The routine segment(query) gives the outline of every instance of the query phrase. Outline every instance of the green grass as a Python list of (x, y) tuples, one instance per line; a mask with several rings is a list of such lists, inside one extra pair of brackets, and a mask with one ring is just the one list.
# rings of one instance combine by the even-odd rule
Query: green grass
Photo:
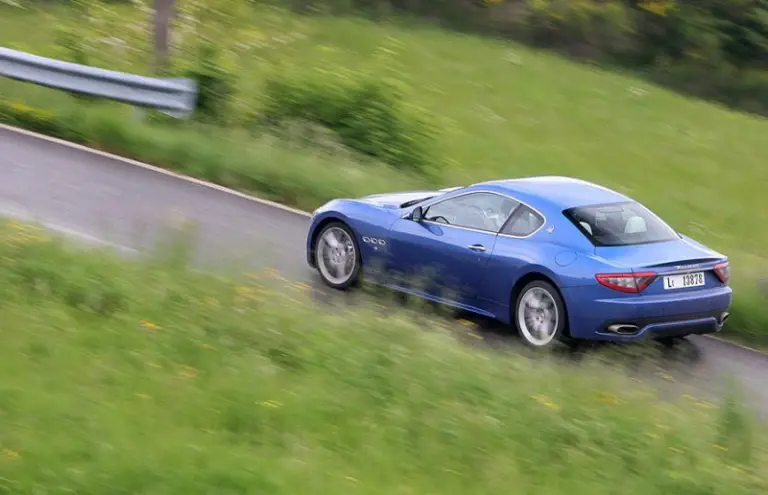
[(0, 490), (7, 493), (170, 494), (428, 494), (505, 494), (632, 495), (724, 493), (750, 495), (768, 490), (765, 431), (734, 400), (717, 405), (686, 396), (662, 403), (651, 390), (625, 378), (621, 368), (594, 359), (566, 372), (545, 354), (536, 358), (461, 344), (469, 329), (457, 330), (421, 311), (384, 312), (364, 301), (352, 308), (331, 309), (313, 303), (302, 286), (284, 287), (262, 275), (235, 276), (194, 272), (181, 265), (173, 251), (160, 251), (157, 257), (142, 263), (125, 261), (100, 251), (78, 252), (28, 225), (0, 224), (0, 373), (6, 378), (0, 382)]
[[(750, 311), (763, 307), (755, 283), (766, 274), (768, 230), (757, 218), (768, 205), (764, 192), (768, 178), (762, 159), (768, 152), (768, 124), (763, 120), (681, 96), (629, 77), (573, 63), (558, 57), (510, 43), (455, 34), (424, 26), (388, 23), (378, 24), (352, 18), (298, 17), (281, 10), (264, 7), (245, 8), (241, 23), (230, 27), (228, 66), (239, 76), (236, 112), (241, 121), (259, 110), (263, 80), (274, 73), (299, 67), (303, 70), (362, 70), (397, 78), (408, 86), (408, 100), (425, 108), (440, 126), (439, 146), (445, 166), (437, 176), (409, 177), (382, 165), (362, 162), (353, 155), (292, 144), (267, 137), (252, 138), (239, 130), (212, 130), (192, 125), (169, 129), (123, 120), (129, 113), (112, 114), (111, 105), (85, 112), (87, 120), (111, 122), (100, 134), (98, 124), (78, 133), (79, 140), (201, 176), (310, 209), (333, 196), (349, 196), (424, 185), (447, 186), (494, 178), (544, 174), (564, 174), (592, 180), (627, 193), (651, 207), (679, 230), (731, 256), (738, 304)], [(73, 17), (67, 8), (45, 7), (45, 12), (2, 9), (0, 17), (0, 43), (44, 54), (55, 54), (53, 27)], [(7, 82), (0, 85), (3, 97), (61, 111), (69, 119), (73, 102), (58, 92)], [(146, 73), (146, 52), (125, 52), (101, 46), (93, 54), (93, 63)], [(768, 314), (739, 318), (729, 326), (747, 338), (764, 338)], [(146, 19), (134, 8), (116, 7), (124, 26), (144, 26)], [(130, 40), (141, 39), (141, 32), (115, 30)]]

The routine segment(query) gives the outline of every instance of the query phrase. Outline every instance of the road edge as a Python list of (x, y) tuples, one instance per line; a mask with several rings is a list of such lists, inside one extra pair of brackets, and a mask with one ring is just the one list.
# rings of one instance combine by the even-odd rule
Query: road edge
[[(124, 163), (185, 182), (194, 184), (223, 193), (232, 195), (248, 201), (267, 206), (308, 218), (312, 215), (308, 212), (281, 204), (210, 182), (185, 175), (143, 162), (89, 147), (69, 141), (1, 123), (0, 128), (6, 130), (56, 144)], [(742, 344), (711, 335), (701, 335), (703, 337), (768, 357), (768, 351), (764, 351)]]
[(305, 211), (249, 194), (217, 184), (174, 172), (170, 170), (118, 155), (89, 147), (76, 143), (5, 124), (0, 123), (0, 129), (28, 136), (77, 150), (89, 153), (144, 169), (156, 173), (231, 195), (253, 202), (309, 218), (311, 214)]

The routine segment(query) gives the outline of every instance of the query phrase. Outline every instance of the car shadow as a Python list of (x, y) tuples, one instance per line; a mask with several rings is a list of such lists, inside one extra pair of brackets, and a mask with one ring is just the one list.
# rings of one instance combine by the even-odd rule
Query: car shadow
[[(559, 361), (576, 364), (586, 359), (598, 357), (606, 358), (612, 362), (637, 369), (650, 366), (659, 366), (671, 371), (676, 370), (690, 372), (703, 361), (703, 352), (692, 340), (684, 338), (672, 345), (666, 345), (656, 341), (624, 342), (583, 341), (564, 343), (544, 351)], [(491, 348), (504, 348), (534, 355), (540, 350), (530, 348), (523, 343), (513, 328), (499, 321), (465, 312), (456, 312), (452, 317), (458, 321), (469, 321), (475, 326), (484, 343)]]
[(462, 342), (472, 346), (482, 345), (487, 348), (518, 353), (534, 358), (546, 354), (565, 364), (578, 364), (586, 360), (596, 358), (638, 372), (642, 370), (687, 373), (692, 373), (703, 360), (703, 352), (691, 339), (682, 339), (672, 347), (654, 341), (632, 342), (615, 342), (581, 341), (576, 343), (556, 345), (546, 350), (534, 349), (524, 345), (514, 329), (496, 320), (414, 297), (382, 287), (365, 284), (361, 290), (340, 291), (329, 288), (317, 277), (312, 277), (308, 282), (312, 299), (316, 302), (329, 307), (348, 308), (373, 303), (388, 314), (395, 307), (408, 311), (413, 311), (414, 315), (438, 317), (456, 325), (456, 333)]

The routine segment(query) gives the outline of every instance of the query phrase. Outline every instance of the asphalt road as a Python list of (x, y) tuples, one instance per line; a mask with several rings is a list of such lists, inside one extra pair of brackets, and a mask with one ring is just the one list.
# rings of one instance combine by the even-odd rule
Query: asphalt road
[[(235, 261), (251, 269), (272, 268), (288, 279), (306, 283), (321, 291), (317, 277), (306, 265), (304, 251), (307, 217), (201, 185), (181, 180), (123, 162), (19, 133), (0, 127), (0, 214), (40, 222), (54, 230), (88, 243), (111, 246), (130, 254), (138, 254), (153, 246), (173, 227), (183, 222), (193, 227), (196, 261), (207, 265)], [(761, 416), (768, 416), (768, 356), (709, 338), (692, 337), (688, 346), (658, 361), (651, 373), (644, 373), (644, 377), (660, 387), (661, 392), (685, 393), (715, 400), (727, 378), (734, 378), (740, 383), (748, 401)], [(515, 345), (514, 340), (501, 335), (490, 325), (485, 340), (494, 345)]]

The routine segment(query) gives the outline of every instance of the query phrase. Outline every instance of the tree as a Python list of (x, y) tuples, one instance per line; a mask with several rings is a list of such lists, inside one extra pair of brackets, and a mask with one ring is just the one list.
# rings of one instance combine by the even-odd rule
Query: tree
[(164, 72), (169, 67), (170, 53), (170, 25), (174, 15), (175, 5), (175, 0), (154, 0), (154, 68), (155, 72), (160, 73)]

